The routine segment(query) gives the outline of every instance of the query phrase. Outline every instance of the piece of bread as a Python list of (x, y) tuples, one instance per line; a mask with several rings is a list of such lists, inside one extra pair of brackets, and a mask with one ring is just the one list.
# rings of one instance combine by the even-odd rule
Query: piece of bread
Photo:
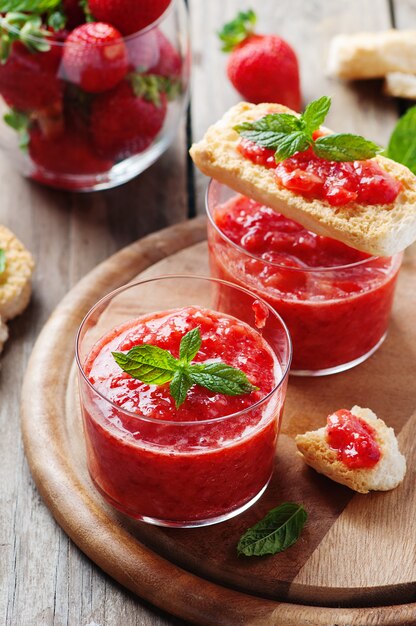
[(388, 72), (395, 72), (416, 73), (416, 30), (397, 30), (393, 29), (382, 32), (369, 32), (350, 34), (341, 34), (334, 37), (331, 42), (329, 49), (327, 70), (329, 75), (349, 80), (376, 78), (384, 77)]
[(34, 264), (33, 258), (29, 252), (10, 230), (5, 227), (0, 225), (0, 249), (4, 250), (6, 258), (6, 264), (5, 271), (0, 274), (0, 316), (6, 321), (13, 318), (21, 313), (26, 307), (30, 299), (31, 293), (31, 277), (33, 272)]
[(195, 163), (203, 173), (214, 178), (240, 193), (268, 206), (301, 224), (306, 228), (319, 234), (339, 240), (356, 249), (378, 256), (389, 256), (402, 250), (416, 240), (416, 178), (408, 168), (389, 159), (379, 156), (375, 157), (379, 165), (387, 172), (402, 183), (402, 189), (394, 203), (387, 205), (361, 205), (353, 202), (341, 207), (332, 207), (327, 201), (305, 198), (279, 186), (275, 180), (274, 170), (255, 164), (240, 154), (237, 149), (241, 136), (234, 130), (234, 126), (243, 122), (256, 120), (271, 112), (296, 114), (284, 106), (273, 104), (263, 104), (255, 105), (242, 102), (231, 108), (219, 122), (209, 128), (202, 140), (192, 146), (190, 153)]
[(0, 354), (3, 350), (4, 345), (7, 340), (9, 335), (7, 326), (3, 320), (0, 315)]
[(400, 72), (393, 72), (385, 75), (384, 91), (386, 94), (391, 96), (409, 99), (416, 99), (416, 76), (412, 74), (407, 74)]
[(352, 414), (364, 420), (374, 429), (376, 441), (381, 451), (381, 457), (373, 468), (351, 469), (338, 458), (338, 451), (329, 447), (326, 435), (327, 429), (325, 427), (296, 436), (295, 440), (298, 450), (306, 463), (317, 471), (333, 480), (361, 493), (367, 493), (371, 490), (387, 491), (394, 488), (403, 480), (406, 470), (406, 461), (404, 456), (400, 453), (397, 440), (393, 429), (389, 427), (369, 409), (355, 406), (350, 410)]

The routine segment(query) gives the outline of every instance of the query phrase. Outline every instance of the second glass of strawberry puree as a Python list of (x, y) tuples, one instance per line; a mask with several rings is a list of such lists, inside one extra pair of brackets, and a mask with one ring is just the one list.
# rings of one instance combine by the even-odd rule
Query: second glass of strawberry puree
[[(291, 344), (288, 331), (279, 315), (257, 296), (242, 288), (216, 279), (188, 276), (167, 276), (148, 280), (121, 288), (100, 301), (88, 314), (81, 325), (77, 339), (77, 358), (88, 467), (93, 482), (104, 498), (121, 512), (140, 520), (163, 526), (188, 527), (212, 524), (236, 515), (253, 504), (265, 490), (273, 472), (276, 444), (285, 397), (291, 357)], [(128, 352), (133, 346), (147, 343), (169, 351), (177, 359), (181, 337), (198, 327), (203, 341), (193, 363), (219, 361), (243, 371), (256, 390), (236, 396), (225, 395), (195, 384), (188, 390), (185, 401), (177, 408), (167, 383), (160, 385), (145, 384), (126, 373), (115, 362), (111, 352)], [(235, 308), (237, 302), (241, 308), (241, 314)]]
[(212, 179), (207, 193), (208, 235), (211, 272), (213, 276), (244, 286), (260, 296), (281, 315), (288, 327), (293, 344), (292, 374), (317, 376), (340, 372), (357, 365), (373, 354), (385, 338), (392, 306), (395, 285), (403, 254), (387, 258), (372, 257), (332, 239), (311, 233), (295, 222), (252, 200), (237, 194), (226, 186)]

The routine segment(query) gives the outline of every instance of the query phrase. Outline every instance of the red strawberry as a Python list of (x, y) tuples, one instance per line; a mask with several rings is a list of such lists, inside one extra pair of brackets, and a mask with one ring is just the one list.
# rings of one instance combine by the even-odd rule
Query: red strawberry
[(131, 84), (125, 81), (116, 87), (113, 91), (98, 97), (93, 102), (91, 112), (91, 127), (93, 140), (99, 154), (112, 159), (121, 159), (143, 151), (149, 146), (162, 128), (167, 109), (167, 98), (165, 93), (158, 93), (156, 76), (137, 76)]
[(8, 105), (21, 111), (41, 110), (61, 101), (62, 97), (63, 85), (62, 81), (57, 78), (61, 55), (61, 46), (52, 46), (49, 51), (41, 52), (31, 51), (17, 40), (12, 46), (9, 56), (5, 64), (0, 64), (0, 93)]
[(109, 24), (97, 22), (84, 24), (76, 28), (68, 37), (65, 43), (63, 58), (63, 65), (67, 79), (89, 93), (99, 93), (111, 89), (123, 79), (128, 70), (127, 51), (121, 33)]
[(89, 0), (89, 8), (95, 19), (113, 24), (124, 35), (132, 34), (141, 30), (156, 21), (165, 11), (172, 0)]
[(155, 29), (154, 32), (157, 39), (157, 43), (159, 51), (159, 59), (157, 64), (151, 67), (149, 71), (153, 74), (156, 74), (167, 77), (176, 78), (180, 76), (182, 69), (182, 60), (180, 54), (165, 35), (159, 29)]
[(256, 21), (256, 17), (253, 11), (239, 14), (235, 20), (225, 25), (219, 37), (223, 42), (223, 50), (231, 53), (228, 63), (227, 72), (231, 83), (244, 98), (253, 103), (268, 102), (274, 102), (282, 104), (297, 111), (301, 109), (301, 100), (298, 63), (295, 52), (287, 42), (275, 35), (256, 35), (252, 30)]
[(86, 21), (86, 17), (83, 9), (80, 4), (80, 0), (63, 0), (62, 5), (64, 13), (67, 18), (67, 27), (71, 30), (78, 26), (82, 24)]
[(157, 29), (151, 29), (142, 34), (126, 39), (126, 45), (128, 52), (129, 60), (131, 68), (139, 72), (145, 72), (159, 63), (160, 55), (158, 40)]
[(56, 175), (79, 175), (94, 174), (108, 171), (111, 167), (113, 163), (96, 156), (93, 152), (86, 138), (72, 129), (68, 129), (58, 140), (54, 139), (48, 139), (36, 125), (29, 132), (29, 155), (36, 165), (40, 168), (38, 174)]

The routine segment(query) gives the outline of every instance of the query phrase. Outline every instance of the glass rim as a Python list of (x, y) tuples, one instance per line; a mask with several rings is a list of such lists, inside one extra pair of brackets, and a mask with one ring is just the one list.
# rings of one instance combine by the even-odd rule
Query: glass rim
[[(250, 411), (258, 408), (268, 401), (278, 390), (288, 378), (293, 354), (293, 345), (289, 331), (282, 317), (262, 298), (243, 287), (224, 280), (206, 276), (186, 274), (166, 274), (124, 285), (112, 291), (97, 302), (85, 315), (78, 329), (75, 340), (75, 357), (78, 370), (90, 389), (117, 410), (132, 418), (156, 424), (161, 424), (173, 426), (194, 426), (217, 423), (227, 420), (240, 417)], [(224, 285), (242, 292), (265, 305), (278, 321), (284, 332), (288, 349), (288, 357), (286, 366), (282, 370), (282, 376), (278, 383), (262, 398), (248, 407), (236, 412), (219, 417), (202, 420), (188, 421), (163, 420), (141, 415), (125, 409), (108, 398), (96, 388), (89, 380), (81, 364), (80, 353), (81, 334), (90, 316), (101, 306), (123, 292), (135, 287), (157, 281), (170, 279), (184, 279), (201, 280)], [(273, 351), (273, 347), (269, 346)]]
[[(117, 45), (120, 41), (125, 42), (129, 42), (155, 28), (166, 18), (178, 0), (171, 0), (163, 13), (153, 22), (140, 30), (125, 36), (122, 35), (120, 39), (117, 39), (111, 42), (103, 42), (94, 44), (94, 48), (104, 48), (104, 47)], [(54, 46), (57, 48), (67, 46), (72, 47), (85, 47), (83, 44), (75, 42), (57, 41), (46, 38), (51, 50)], [(30, 42), (38, 43), (44, 41), (43, 38), (32, 35), (27, 35), (24, 39)], [(19, 29), (12, 26), (6, 26), (5, 29), (12, 33), (19, 34)], [(101, 21), (93, 22), (94, 23), (102, 23)], [(74, 28), (77, 28), (83, 24), (80, 24)], [(76, 29), (73, 29), (69, 32), (72, 32)]]
[[(253, 253), (248, 251), (238, 244), (237, 244), (224, 234), (214, 221), (209, 198), (211, 189), (216, 185), (222, 186), (234, 191), (225, 184), (220, 182), (213, 178), (211, 178), (208, 184), (205, 196), (205, 208), (209, 222), (224, 241), (244, 255), (262, 263), (279, 269), (287, 271), (311, 273), (322, 272), (324, 273), (334, 271), (351, 269), (365, 265), (382, 258), (378, 256), (370, 256), (369, 258), (360, 260), (353, 263), (328, 267), (321, 266), (313, 267), (291, 267), (272, 261), (267, 260)], [(238, 192), (234, 192), (238, 195), (243, 195)]]

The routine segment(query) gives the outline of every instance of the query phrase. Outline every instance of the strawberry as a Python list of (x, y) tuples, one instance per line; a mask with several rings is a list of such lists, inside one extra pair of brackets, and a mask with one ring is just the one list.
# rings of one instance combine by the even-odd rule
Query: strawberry
[(63, 82), (57, 77), (61, 58), (61, 46), (51, 46), (49, 50), (42, 52), (36, 52), (29, 50), (21, 41), (14, 41), (11, 46), (9, 55), (6, 62), (0, 65), (0, 93), (8, 105), (22, 111), (42, 110), (62, 100)]
[(95, 19), (113, 24), (124, 35), (130, 35), (143, 29), (157, 20), (165, 11), (172, 0), (89, 0), (89, 9)]
[(143, 151), (150, 145), (161, 129), (167, 112), (167, 98), (166, 93), (160, 92), (158, 77), (134, 75), (130, 82), (126, 81), (119, 84), (113, 91), (97, 97), (92, 104), (91, 113), (91, 130), (94, 143), (99, 154), (115, 160), (124, 158)]
[(154, 32), (156, 38), (159, 51), (159, 59), (156, 65), (150, 68), (149, 73), (156, 74), (170, 78), (176, 78), (181, 75), (182, 67), (182, 60), (180, 54), (165, 35), (159, 29), (155, 29)]
[(126, 46), (119, 31), (109, 24), (97, 22), (84, 24), (74, 29), (68, 37), (65, 43), (63, 58), (63, 65), (66, 77), (71, 82), (77, 85), (87, 92), (98, 93), (106, 91), (112, 88), (122, 80), (128, 71), (128, 59)]
[(84, 136), (69, 128), (60, 136), (59, 141), (45, 137), (45, 136), (36, 124), (29, 132), (29, 154), (31, 158), (38, 167), (38, 179), (42, 174), (48, 177), (54, 174), (61, 175), (83, 175), (101, 173), (109, 170), (113, 162), (100, 158), (94, 154), (88, 141)]
[(86, 17), (83, 9), (81, 6), (80, 0), (62, 0), (62, 8), (65, 15), (67, 19), (67, 27), (71, 30), (78, 26), (82, 24), (86, 21)]
[(159, 63), (160, 57), (160, 52), (158, 42), (157, 29), (152, 29), (141, 34), (130, 38), (126, 41), (126, 45), (128, 52), (130, 67), (139, 72), (145, 72)]
[(268, 102), (276, 102), (287, 106), (292, 109), (299, 111), (301, 107), (301, 100), (298, 63), (295, 52), (287, 42), (275, 35), (256, 35), (253, 30), (256, 22), (256, 17), (253, 11), (239, 12), (236, 19), (225, 25), (219, 36), (223, 43), (223, 51), (231, 52), (227, 68), (228, 77), (235, 88), (244, 98), (253, 103)]

